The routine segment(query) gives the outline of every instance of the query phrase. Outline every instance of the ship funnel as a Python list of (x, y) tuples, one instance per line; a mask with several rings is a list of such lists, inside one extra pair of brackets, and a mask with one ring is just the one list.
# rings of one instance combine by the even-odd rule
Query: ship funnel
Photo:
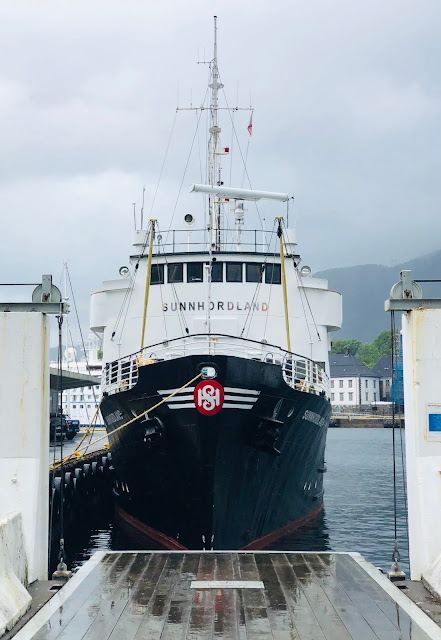
[(146, 245), (148, 240), (147, 237), (148, 231), (144, 229), (140, 230), (138, 230), (134, 232), (134, 234), (132, 244), (134, 246), (144, 246)]
[(297, 234), (296, 229), (284, 229), (283, 236), (284, 234), (284, 243), (287, 257), (295, 253), (295, 248), (297, 244)]

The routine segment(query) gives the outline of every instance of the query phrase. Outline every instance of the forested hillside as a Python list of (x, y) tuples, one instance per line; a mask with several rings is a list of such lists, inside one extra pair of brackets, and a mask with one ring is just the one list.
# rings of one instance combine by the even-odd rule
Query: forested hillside
[[(360, 265), (351, 267), (331, 269), (314, 274), (318, 277), (327, 278), (329, 283), (329, 287), (342, 293), (343, 299), (343, 325), (342, 330), (335, 334), (335, 339), (353, 338), (365, 342), (372, 342), (378, 334), (390, 327), (390, 317), (384, 310), (384, 302), (389, 296), (390, 290), (394, 283), (399, 280), (399, 274), (402, 269), (411, 269), (415, 279), (441, 279), (441, 250), (427, 255), (392, 267), (374, 264)], [(441, 297), (441, 285), (422, 283), (424, 297)]]

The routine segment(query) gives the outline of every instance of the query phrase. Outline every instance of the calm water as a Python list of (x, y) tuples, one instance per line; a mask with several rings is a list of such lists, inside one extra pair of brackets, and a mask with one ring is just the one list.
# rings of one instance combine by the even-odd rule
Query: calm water
[[(273, 549), (357, 551), (378, 567), (388, 570), (392, 562), (394, 531), (393, 469), (392, 450), (392, 429), (330, 429), (328, 433), (326, 460), (328, 471), (325, 475), (325, 508), (323, 514), (313, 523), (277, 543)], [(114, 522), (111, 512), (95, 512), (89, 521), (70, 535), (66, 534), (69, 564), (74, 568), (78, 567), (97, 550), (134, 548)], [(408, 556), (400, 448), (400, 433), (396, 429), (398, 485), (398, 537), (402, 569), (408, 573)]]

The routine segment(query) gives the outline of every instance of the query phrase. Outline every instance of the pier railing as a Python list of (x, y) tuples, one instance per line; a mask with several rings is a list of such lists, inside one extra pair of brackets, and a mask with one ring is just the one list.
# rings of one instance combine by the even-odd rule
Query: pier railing
[(246, 339), (226, 335), (196, 334), (148, 346), (138, 352), (106, 364), (103, 372), (102, 391), (111, 394), (131, 389), (137, 383), (139, 367), (150, 365), (163, 361), (176, 359), (191, 355), (201, 355), (205, 356), (222, 355), (245, 358), (268, 363), (280, 367), (284, 381), (290, 387), (299, 391), (330, 397), (330, 385), (328, 376), (320, 365), (312, 360), (284, 350), (279, 347)]

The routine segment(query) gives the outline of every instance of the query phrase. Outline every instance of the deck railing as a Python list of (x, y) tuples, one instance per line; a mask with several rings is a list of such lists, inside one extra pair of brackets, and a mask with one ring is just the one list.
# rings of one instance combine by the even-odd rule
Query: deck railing
[(251, 359), (275, 365), (281, 367), (283, 379), (287, 385), (300, 391), (324, 396), (329, 399), (330, 395), (330, 385), (328, 376), (319, 364), (307, 358), (286, 351), (276, 346), (232, 336), (220, 335), (196, 334), (148, 346), (138, 352), (106, 364), (104, 369), (102, 382), (103, 392), (111, 394), (131, 389), (137, 383), (139, 366), (151, 365), (157, 362), (176, 359), (191, 355), (224, 355)]
[[(220, 250), (225, 252), (268, 253), (272, 251), (277, 253), (278, 247), (278, 237), (276, 231), (266, 231), (254, 229), (241, 229), (239, 238), (237, 229), (222, 228), (219, 232)], [(155, 255), (185, 252), (204, 252), (208, 250), (209, 240), (207, 229), (177, 229), (155, 234), (154, 239), (153, 250)]]

